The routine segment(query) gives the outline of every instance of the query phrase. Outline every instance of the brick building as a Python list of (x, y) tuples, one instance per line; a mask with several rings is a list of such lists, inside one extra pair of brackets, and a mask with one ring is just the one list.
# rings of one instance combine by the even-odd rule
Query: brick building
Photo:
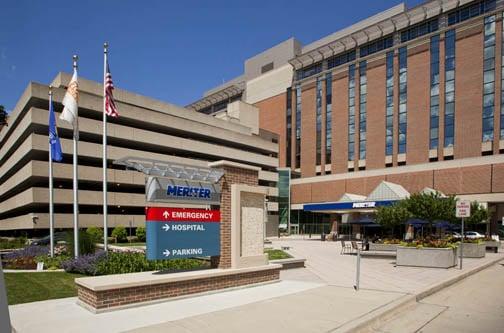
[[(286, 222), (290, 209), (290, 224), (322, 223), (340, 218), (330, 207), (344, 196), (365, 198), (383, 181), (399, 185), (411, 194), (427, 188), (488, 204), (494, 232), (504, 215), (504, 114), (503, 97), (504, 0), (470, 1), (441, 0), (425, 2), (413, 9), (401, 4), (307, 45), (302, 45), (292, 38), (245, 61), (244, 74), (205, 93), (201, 99), (186, 107), (218, 117), (231, 101), (240, 100), (260, 108), (260, 128), (279, 134), (279, 167), (291, 169), (290, 194), (283, 204), (279, 196), (280, 223)], [(307, 211), (312, 203), (327, 204), (326, 209)]]

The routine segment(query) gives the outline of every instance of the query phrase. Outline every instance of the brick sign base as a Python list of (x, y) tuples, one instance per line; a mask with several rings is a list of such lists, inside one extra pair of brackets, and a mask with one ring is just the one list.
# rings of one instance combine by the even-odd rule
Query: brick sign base
[(116, 276), (105, 276), (81, 278), (76, 279), (79, 303), (90, 311), (97, 313), (131, 306), (136, 303), (150, 303), (171, 298), (223, 289), (276, 281), (279, 277), (280, 265), (270, 265), (251, 269), (242, 269), (212, 270), (184, 273), (167, 274), (159, 276), (149, 272), (120, 275), (126, 279), (121, 279), (114, 283)]

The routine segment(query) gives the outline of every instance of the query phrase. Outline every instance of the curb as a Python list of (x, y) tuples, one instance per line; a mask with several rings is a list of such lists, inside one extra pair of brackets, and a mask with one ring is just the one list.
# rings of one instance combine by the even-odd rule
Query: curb
[(429, 296), (462, 280), (496, 264), (504, 260), (504, 258), (500, 257), (457, 276), (449, 278), (438, 284), (437, 284), (415, 294), (408, 294), (366, 314), (355, 320), (330, 331), (330, 332), (339, 333), (347, 332), (356, 333), (373, 332), (373, 326), (393, 315), (398, 311), (408, 307)]

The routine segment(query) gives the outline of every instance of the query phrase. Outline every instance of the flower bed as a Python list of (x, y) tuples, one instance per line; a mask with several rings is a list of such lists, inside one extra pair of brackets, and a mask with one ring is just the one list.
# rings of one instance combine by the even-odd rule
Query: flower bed
[(12, 252), (5, 255), (3, 259), (4, 263), (4, 268), (11, 269), (35, 269), (37, 265), (36, 257), (41, 256), (47, 255), (49, 251), (48, 247), (44, 246), (28, 246), (28, 247), (18, 250)]
[(369, 251), (396, 251), (398, 244), (393, 244), (375, 243), (369, 243)]

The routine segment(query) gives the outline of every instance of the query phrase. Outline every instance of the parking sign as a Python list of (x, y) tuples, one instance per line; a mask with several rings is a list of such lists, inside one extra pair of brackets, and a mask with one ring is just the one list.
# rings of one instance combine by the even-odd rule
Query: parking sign
[(466, 200), (458, 200), (456, 204), (456, 217), (459, 218), (465, 218), (470, 217), (471, 204), (470, 201)]

